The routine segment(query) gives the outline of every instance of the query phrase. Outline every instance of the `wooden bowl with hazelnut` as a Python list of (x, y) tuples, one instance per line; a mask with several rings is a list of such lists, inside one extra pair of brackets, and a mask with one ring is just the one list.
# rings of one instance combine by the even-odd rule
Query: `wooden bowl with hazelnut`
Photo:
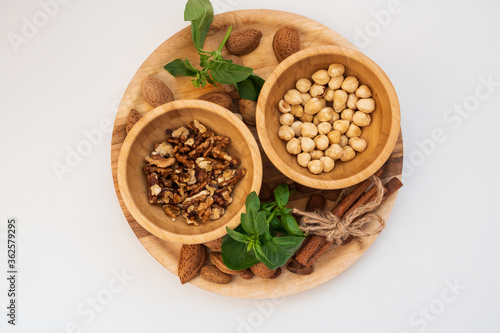
[(335, 46), (322, 46), (302, 50), (290, 56), (280, 63), (267, 79), (259, 97), (256, 114), (256, 124), (259, 138), (265, 152), (273, 164), (285, 175), (295, 181), (308, 187), (320, 189), (335, 189), (344, 188), (361, 182), (376, 172), (387, 161), (395, 146), (400, 130), (400, 109), (397, 94), (388, 77), (376, 63), (358, 51)]
[[(150, 233), (162, 239), (183, 244), (197, 244), (211, 241), (226, 235), (226, 227), (233, 229), (240, 224), (240, 216), (245, 208), (245, 201), (248, 194), (253, 191), (259, 192), (262, 180), (262, 162), (258, 146), (252, 134), (244, 123), (231, 112), (216, 104), (199, 100), (179, 100), (164, 104), (146, 113), (133, 127), (128, 134), (124, 142), (119, 155), (117, 175), (118, 185), (125, 204), (128, 210), (137, 222)], [(232, 202), (224, 208), (224, 213), (220, 218), (214, 219), (198, 225), (188, 224), (182, 214), (176, 217), (175, 222), (165, 213), (161, 205), (151, 205), (148, 196), (150, 188), (143, 169), (147, 165), (145, 158), (155, 150), (155, 143), (167, 141), (166, 131), (180, 128), (191, 122), (203, 124), (205, 128), (221, 136), (229, 137), (230, 141), (225, 150), (230, 156), (241, 160), (237, 168), (246, 170), (245, 176), (238, 181), (230, 194)], [(186, 166), (181, 164), (177, 167), (187, 173)], [(197, 163), (197, 158), (192, 158), (193, 163)]]

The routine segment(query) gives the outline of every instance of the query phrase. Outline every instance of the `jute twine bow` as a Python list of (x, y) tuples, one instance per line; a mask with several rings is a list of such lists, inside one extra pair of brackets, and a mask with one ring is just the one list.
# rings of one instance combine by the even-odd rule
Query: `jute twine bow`
[[(381, 216), (373, 212), (382, 202), (384, 194), (384, 188), (379, 178), (375, 176), (371, 176), (372, 181), (377, 190), (375, 196), (368, 203), (356, 208), (351, 212), (339, 218), (329, 211), (309, 212), (303, 212), (295, 208), (293, 209), (293, 213), (303, 217), (300, 223), (300, 228), (303, 232), (307, 233), (320, 235), (326, 237), (327, 241), (340, 245), (350, 235), (357, 238), (371, 236), (379, 234), (385, 228), (385, 222)], [(368, 229), (366, 227), (374, 222), (377, 223), (377, 227)]]

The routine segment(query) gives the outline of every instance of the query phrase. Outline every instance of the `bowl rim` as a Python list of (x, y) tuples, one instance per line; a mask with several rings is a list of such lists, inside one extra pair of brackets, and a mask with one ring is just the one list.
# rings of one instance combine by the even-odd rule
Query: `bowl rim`
[[(258, 100), (256, 114), (256, 124), (258, 136), (264, 151), (275, 167), (286, 176), (296, 182), (308, 187), (319, 189), (338, 189), (348, 187), (356, 184), (368, 178), (384, 165), (390, 156), (396, 144), (400, 130), (400, 107), (398, 98), (394, 87), (385, 72), (371, 59), (359, 51), (338, 46), (329, 45), (304, 49), (288, 57), (279, 64), (271, 73), (263, 86)], [(270, 95), (270, 90), (282, 73), (282, 72), (295, 63), (312, 55), (321, 55), (324, 54), (333, 54), (345, 56), (366, 64), (381, 81), (387, 92), (392, 109), (391, 115), (392, 125), (390, 130), (388, 139), (382, 151), (370, 165), (360, 172), (349, 177), (336, 180), (327, 180), (315, 179), (313, 174), (305, 176), (292, 168), (282, 161), (275, 152), (276, 150), (269, 137), (268, 130), (265, 123), (265, 106)]]
[(118, 187), (125, 205), (132, 216), (142, 227), (155, 236), (161, 239), (178, 243), (189, 244), (201, 244), (221, 237), (226, 234), (226, 226), (232, 229), (236, 228), (240, 223), (240, 215), (244, 212), (245, 208), (244, 204), (227, 223), (215, 229), (202, 233), (193, 235), (185, 234), (178, 234), (164, 229), (158, 226), (149, 220), (136, 205), (131, 195), (129, 194), (131, 190), (127, 181), (127, 173), (129, 166), (127, 162), (131, 152), (131, 147), (137, 136), (151, 121), (164, 114), (177, 110), (189, 108), (200, 108), (213, 115), (225, 118), (234, 124), (247, 140), (250, 149), (249, 153), (254, 165), (253, 169), (254, 171), (250, 192), (255, 191), (259, 193), (262, 181), (262, 160), (259, 148), (253, 135), (246, 125), (232, 112), (221, 106), (210, 102), (192, 99), (194, 100), (180, 100), (169, 102), (149, 111), (135, 124), (126, 137), (120, 150), (117, 168), (117, 177)]

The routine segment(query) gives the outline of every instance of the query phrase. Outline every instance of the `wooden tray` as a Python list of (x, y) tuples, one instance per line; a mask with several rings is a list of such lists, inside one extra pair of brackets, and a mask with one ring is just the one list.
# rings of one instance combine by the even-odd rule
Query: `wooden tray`
[[(143, 115), (153, 108), (142, 99), (141, 86), (143, 78), (150, 74), (154, 74), (164, 80), (171, 89), (176, 99), (195, 99), (208, 92), (222, 90), (211, 86), (201, 89), (193, 88), (189, 78), (181, 77), (175, 78), (163, 69), (164, 65), (177, 58), (188, 58), (193, 64), (197, 64), (199, 59), (191, 39), (190, 27), (186, 27), (170, 38), (154, 51), (137, 71), (125, 92), (116, 116), (112, 138), (111, 155), (112, 173), (117, 196), (127, 221), (138, 239), (151, 255), (172, 273), (177, 274), (177, 261), (180, 245), (162, 240), (150, 234), (135, 221), (126, 208), (121, 197), (117, 181), (117, 163), (120, 150), (125, 137), (125, 123), (130, 110), (134, 109)], [(302, 16), (286, 12), (270, 10), (241, 10), (216, 15), (204, 46), (208, 50), (216, 49), (231, 24), (234, 32), (240, 28), (253, 28), (261, 30), (263, 34), (259, 47), (251, 53), (241, 57), (246, 66), (254, 68), (256, 74), (266, 79), (278, 63), (272, 50), (272, 40), (275, 32), (286, 25), (298, 29), (301, 40), (301, 49), (323, 45), (335, 45), (355, 49), (353, 45), (333, 30), (317, 22)], [(315, 272), (308, 276), (298, 276), (283, 269), (282, 273), (276, 280), (268, 280), (255, 277), (249, 281), (236, 276), (230, 284), (222, 285), (207, 282), (199, 277), (190, 282), (200, 288), (222, 295), (244, 298), (274, 298), (286, 296), (310, 289), (322, 284), (344, 271), (358, 259), (375, 240), (376, 236), (363, 239), (365, 245), (362, 249), (356, 241), (334, 249), (324, 255), (315, 265)], [(263, 164), (263, 180), (272, 188), (283, 182), (287, 182), (293, 188), (297, 189), (291, 200), (291, 205), (303, 210), (310, 194), (320, 193), (333, 200), (339, 195), (339, 190), (325, 191), (308, 189), (293, 183), (275, 168), (261, 149)], [(396, 146), (391, 156), (384, 166), (383, 178), (398, 176), (402, 174), (403, 152), (402, 136), (400, 132)], [(376, 211), (387, 220), (398, 195), (394, 195)], [(258, 140), (255, 126), (249, 126), (250, 130)], [(327, 208), (333, 208), (333, 201), (328, 201)]]

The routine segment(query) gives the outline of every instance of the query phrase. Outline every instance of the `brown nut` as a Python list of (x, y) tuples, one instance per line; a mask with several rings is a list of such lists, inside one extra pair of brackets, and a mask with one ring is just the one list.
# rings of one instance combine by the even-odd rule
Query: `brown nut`
[(132, 109), (131, 109), (127, 117), (126, 130), (127, 135), (129, 132), (135, 124), (142, 116), (136, 110)]
[(268, 279), (274, 279), (278, 278), (281, 274), (281, 267), (278, 267), (275, 271), (275, 273)]
[(221, 247), (223, 240), (223, 236), (212, 241), (202, 244), (209, 248), (216, 251), (221, 251)]
[(274, 36), (273, 41), (273, 49), (278, 62), (281, 62), (289, 56), (299, 51), (300, 49), (300, 37), (296, 29), (288, 27), (284, 27), (277, 31)]
[(314, 266), (312, 266), (312, 265), (308, 267), (304, 266), (297, 262), (293, 260), (292, 261), (291, 260), (287, 266), (287, 269), (291, 272), (295, 274), (302, 275), (309, 275), (313, 273), (314, 271)]
[(250, 267), (251, 271), (257, 276), (263, 278), (269, 278), (273, 276), (276, 270), (270, 270), (264, 263), (260, 262)]
[(321, 195), (319, 194), (315, 194), (311, 196), (310, 196), (306, 205), (306, 211), (312, 212), (316, 211), (320, 211), (324, 209), (326, 202), (325, 198)]
[(199, 99), (214, 103), (219, 105), (231, 111), (233, 110), (233, 101), (231, 97), (227, 93), (221, 92), (211, 92), (213, 93), (208, 93), (201, 96)]
[(239, 102), (239, 110), (245, 122), (250, 125), (255, 125), (256, 109), (256, 105), (258, 104), (254, 101), (245, 99), (241, 99)]
[(144, 99), (153, 107), (157, 107), (166, 103), (175, 100), (172, 92), (166, 84), (166, 83), (161, 80), (153, 75), (149, 75), (143, 80), (142, 85), (142, 94)]
[(206, 249), (203, 245), (199, 244), (189, 245), (184, 243), (181, 247), (180, 253), (178, 261), (178, 275), (182, 284), (185, 284), (198, 275), (200, 271), (205, 264), (207, 259), (207, 253)]
[(232, 281), (231, 280), (231, 276), (230, 275), (223, 272), (213, 265), (206, 265), (201, 269), (200, 274), (203, 279), (209, 282), (220, 284), (227, 284)]
[(262, 32), (258, 30), (254, 29), (244, 29), (231, 33), (225, 45), (225, 46), (229, 53), (238, 56), (247, 54), (251, 52), (257, 48), (259, 44), (262, 37)]
[(232, 270), (227, 267), (224, 263), (222, 257), (221, 252), (211, 252), (210, 255), (211, 262), (221, 271), (224, 273), (231, 275), (238, 275), (242, 274), (245, 270)]
[(254, 275), (252, 271), (248, 268), (246, 269), (245, 269), (243, 273), (240, 274), (241, 277), (246, 280), (252, 279)]

